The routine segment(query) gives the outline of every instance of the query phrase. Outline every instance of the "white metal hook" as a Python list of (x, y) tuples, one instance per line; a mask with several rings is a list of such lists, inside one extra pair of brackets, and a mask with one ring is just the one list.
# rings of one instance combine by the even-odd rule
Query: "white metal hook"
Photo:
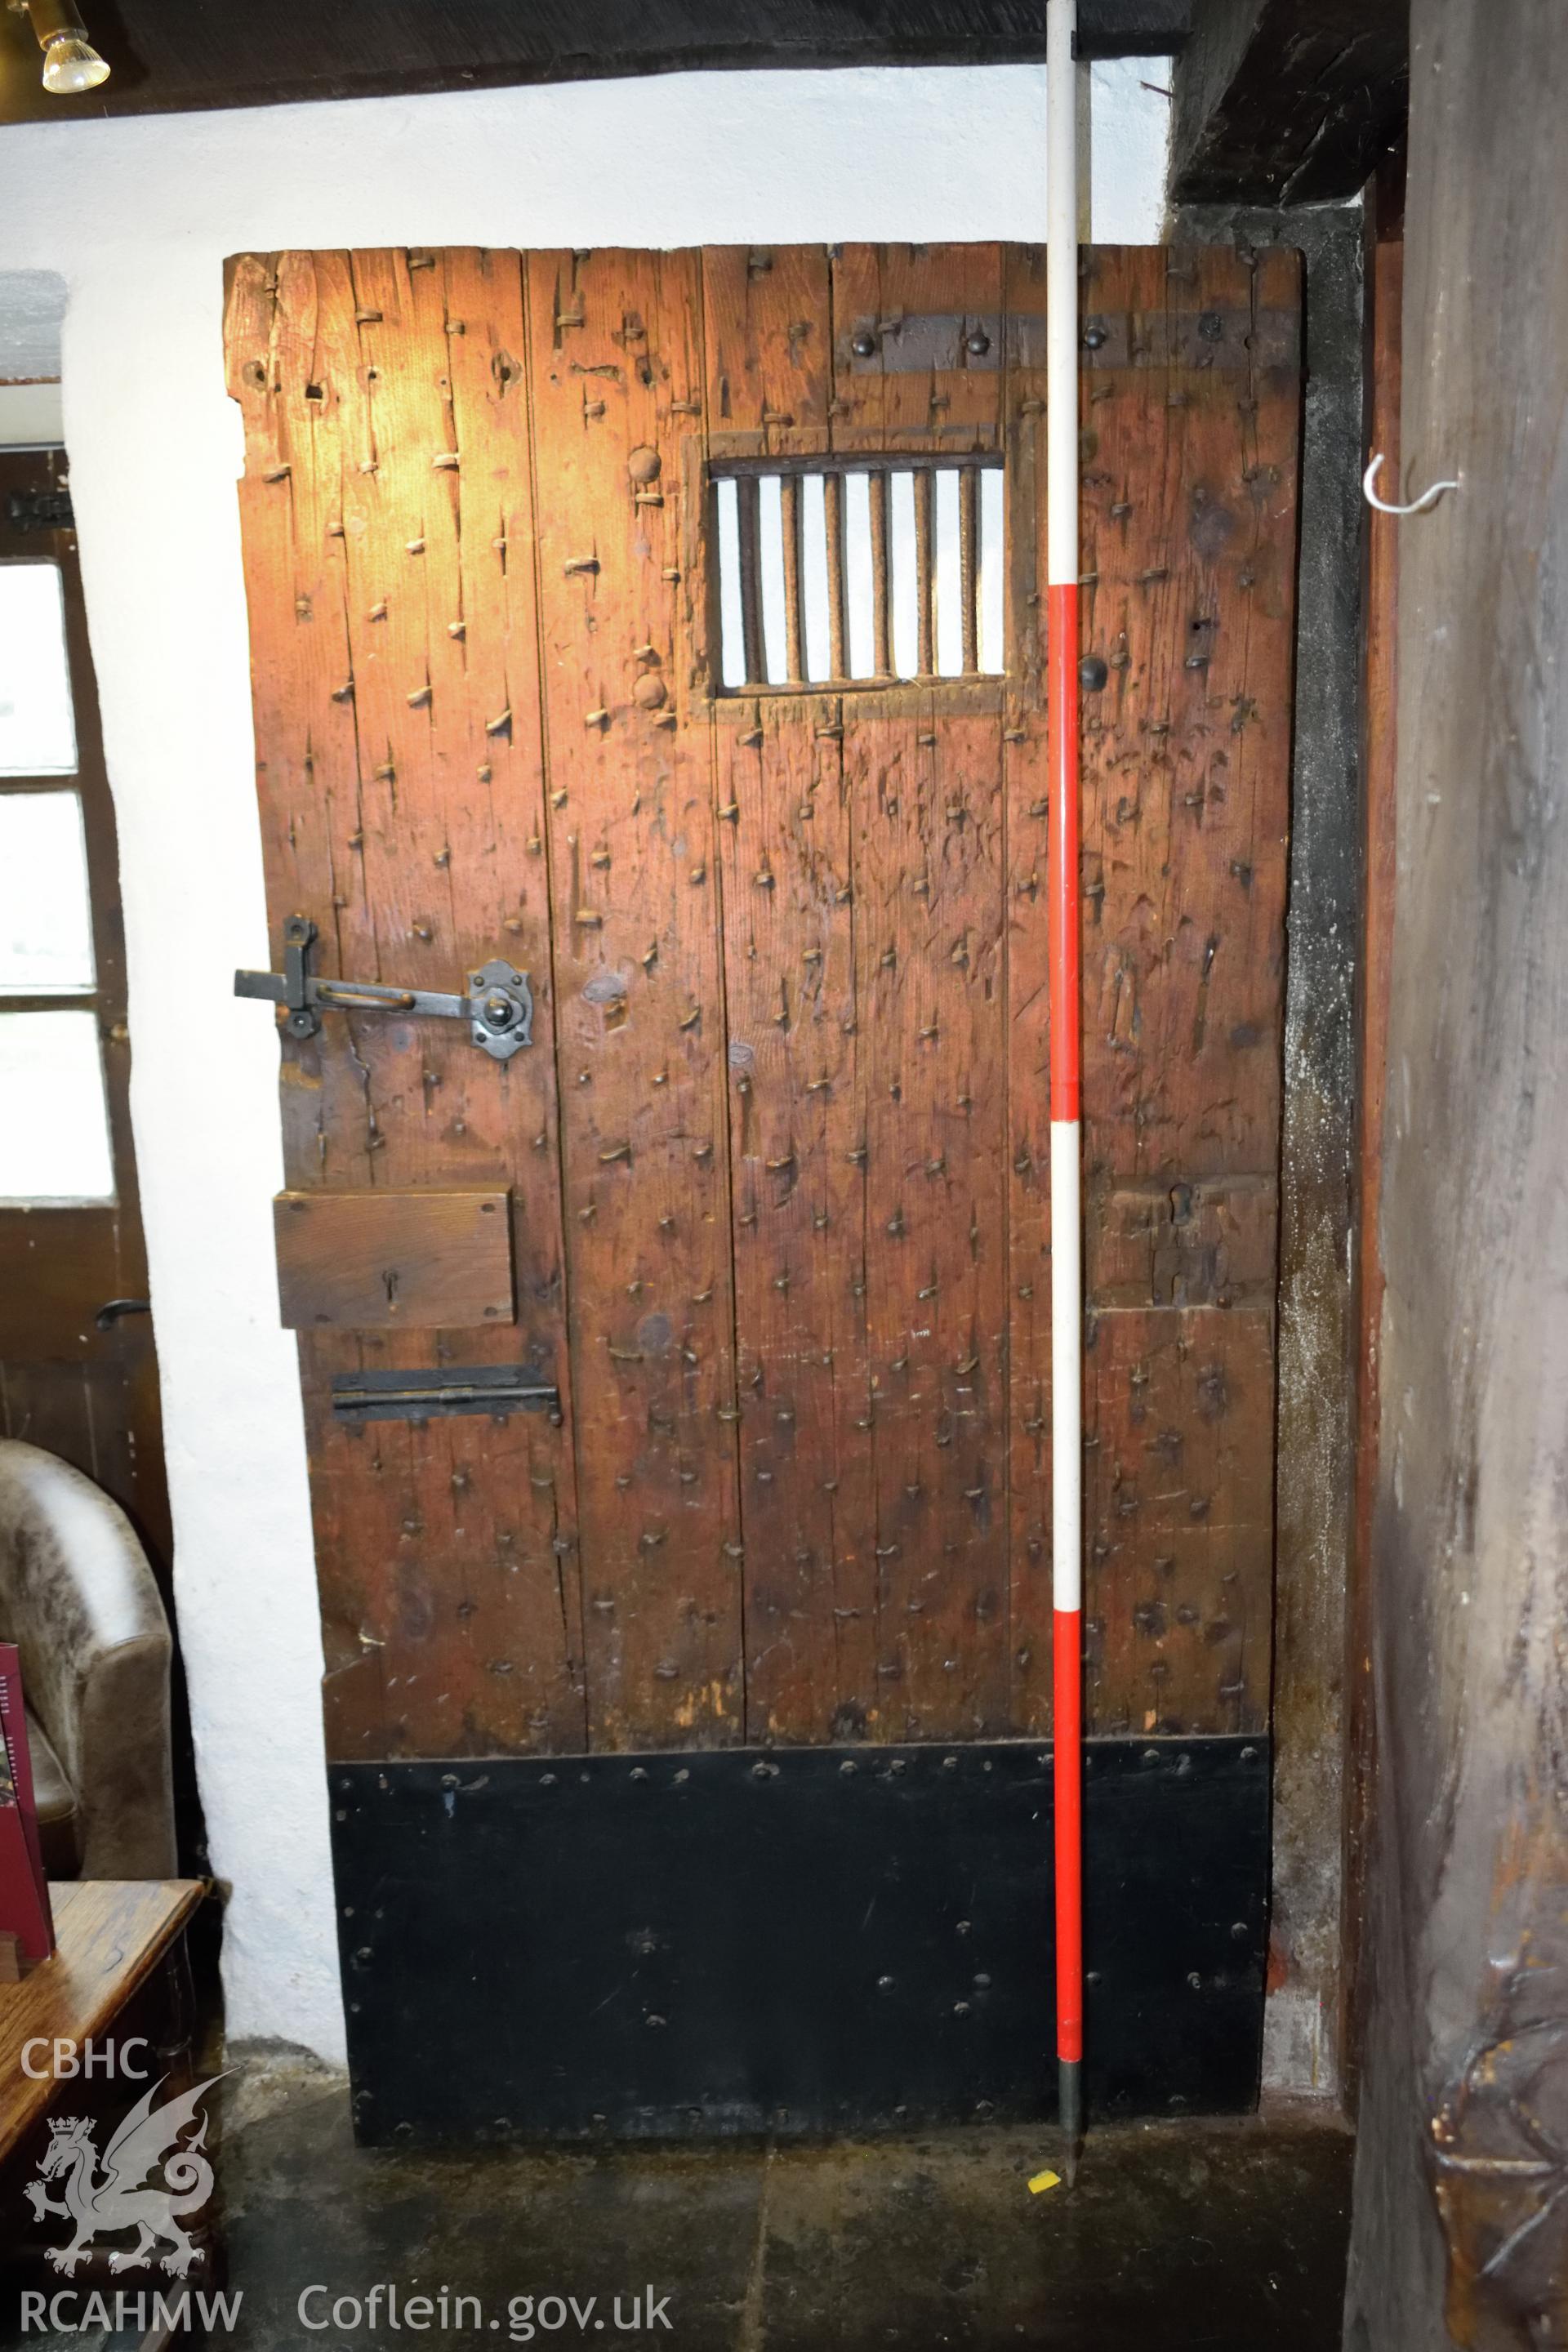
[(1373, 486), (1375, 478), (1384, 459), (1381, 452), (1373, 457), (1364, 473), (1362, 486), (1366, 501), (1378, 511), (1394, 516), (1407, 516), (1421, 512), (1431, 507), (1447, 490), (1458, 490), (1461, 485), (1458, 479), (1436, 482), (1417, 499), (1407, 504), (1390, 503), (1378, 495)]

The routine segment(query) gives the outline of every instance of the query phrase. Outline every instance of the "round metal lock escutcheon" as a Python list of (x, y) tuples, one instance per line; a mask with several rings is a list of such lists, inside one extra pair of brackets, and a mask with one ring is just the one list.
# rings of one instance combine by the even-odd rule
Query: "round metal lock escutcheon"
[(533, 1002), (528, 974), (499, 958), (468, 974), (471, 991), (468, 1001), (474, 1043), (493, 1058), (504, 1060), (532, 1043)]

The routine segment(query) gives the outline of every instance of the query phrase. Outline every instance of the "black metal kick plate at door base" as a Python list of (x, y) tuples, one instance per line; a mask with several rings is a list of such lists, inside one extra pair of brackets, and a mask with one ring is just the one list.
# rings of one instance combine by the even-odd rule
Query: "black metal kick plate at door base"
[[(364, 2141), (860, 2132), (968, 2120), (1047, 2120), (1055, 2110), (1049, 1748), (1012, 1741), (983, 1746), (749, 1750), (623, 1757), (369, 1763), (331, 1767), (333, 1839), (357, 2129)], [(1085, 1790), (1088, 2100), (1091, 2116), (1243, 2112), (1256, 2101), (1261, 2048), (1268, 1859), (1268, 1756), (1260, 1738), (1089, 1742)]]

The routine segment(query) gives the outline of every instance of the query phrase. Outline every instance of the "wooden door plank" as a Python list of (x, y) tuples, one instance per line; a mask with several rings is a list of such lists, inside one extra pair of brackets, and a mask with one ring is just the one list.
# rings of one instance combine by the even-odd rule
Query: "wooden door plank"
[[(247, 446), (239, 499), (247, 577), (258, 799), (273, 961), (281, 961), (284, 922), (296, 911), (317, 919), (324, 966), (366, 979), (363, 875), (354, 848), (360, 834), (360, 789), (343, 529), (344, 403), (354, 400), (353, 299), (344, 254), (239, 255), (229, 266), (226, 327), (229, 390), (241, 405)], [(330, 1422), (330, 1371), (363, 1360), (353, 1340), (300, 1348), (323, 1638), (329, 1750), (380, 1756), (401, 1736), (385, 1691), (375, 1591), (378, 1562), (397, 1553), (397, 1531), (412, 1505), (388, 1496), (382, 1477), (355, 1480), (368, 1450), (350, 1450)], [(291, 1185), (372, 1183), (374, 1157), (363, 1076), (334, 1031), (300, 1041), (280, 1031), (280, 1095), (286, 1180)]]
[[(323, 965), (352, 977), (372, 977), (365, 919), (353, 656), (349, 638), (343, 488), (350, 415), (357, 409), (353, 289), (345, 254), (281, 254), (266, 261), (241, 256), (233, 269), (228, 333), (231, 385), (245, 412), (247, 466), (239, 488), (250, 612), (258, 781), (274, 958), (281, 956), (282, 924), (296, 911), (318, 920)], [(348, 1444), (330, 1421), (330, 1371), (359, 1365), (366, 1350), (351, 1340), (300, 1347), (326, 1668), (324, 1687), (330, 1753), (383, 1755), (403, 1736), (383, 1673), (384, 1637), (377, 1599), (380, 1562), (397, 1556), (398, 1531), (413, 1513), (412, 1498), (389, 1495), (377, 1451)], [(285, 1172), (290, 1185), (374, 1182), (376, 1140), (361, 1071), (336, 1028), (307, 1042), (280, 1034)], [(355, 1476), (374, 1458), (378, 1475)]]
[[(864, 1283), (865, 1153), (854, 944), (853, 814), (842, 761), (842, 698), (811, 695), (717, 698), (714, 709), (729, 1025), (734, 1268), (744, 1543), (748, 1738), (767, 1742), (864, 1738), (877, 1713), (874, 1516)], [(820, 249), (712, 248), (703, 254), (709, 406), (715, 452), (819, 454), (827, 448), (831, 327), (827, 257)]]
[(1049, 1013), (1051, 998), (1047, 912), (1048, 784), (1046, 696), (1047, 625), (1046, 385), (1043, 361), (1047, 261), (1043, 246), (1008, 245), (1004, 257), (1005, 300), (1009, 327), (1005, 383), (1008, 555), (1006, 622), (1009, 675), (1003, 747), (1005, 823), (1007, 1220), (1009, 1717), (1015, 1727), (1043, 1731), (1050, 1722), (1052, 1659), (1051, 1493), (1051, 1335)]
[[(505, 587), (508, 541), (531, 539), (531, 473), (525, 403), (481, 395), (474, 369), (521, 340), (521, 267), (514, 256), (456, 257), (440, 271), (399, 250), (354, 254), (332, 316), (352, 333), (342, 492), (348, 624), (360, 767), (363, 935), (353, 948), (370, 958), (370, 976), (448, 989), (515, 939), (507, 919), (526, 922), (542, 982), (533, 1048), (501, 1065), (477, 1052), (459, 1024), (350, 1021), (353, 1054), (363, 1065), (377, 1181), (384, 1184), (523, 1177), (519, 1208), (541, 1207), (524, 1293), (531, 1309), (521, 1335), (475, 1329), (434, 1342), (430, 1361), (524, 1361), (567, 1391), (555, 1168), (536, 1142), (552, 1095), (544, 894), (523, 897), (542, 801), (534, 635), (530, 586)], [(406, 1697), (418, 1727), (399, 1714), (405, 1753), (576, 1747), (583, 1738), (580, 1612), (571, 1542), (572, 1459), (565, 1425), (531, 1418), (497, 1461), (478, 1465), (458, 1423), (382, 1429), (352, 1457), (370, 1462), (390, 1526), (367, 1631), (383, 1644), (383, 1672)], [(472, 334), (476, 357), (458, 371), (472, 482), (468, 531), (452, 350)], [(476, 1545), (466, 1530), (488, 1510), (507, 1541)], [(517, 697), (496, 711), (488, 699), (498, 663)], [(446, 1652), (445, 1672), (398, 1671), (405, 1639), (421, 1667)], [(411, 1346), (395, 1360), (417, 1369), (427, 1358)], [(476, 665), (467, 667), (470, 609)]]
[[(447, 354), (418, 331), (405, 253), (353, 252), (331, 288), (332, 367), (339, 391), (345, 604), (359, 775), (359, 818), (352, 846), (361, 886), (348, 894), (339, 945), (349, 976), (450, 991), (472, 951), (458, 943), (458, 914), (438, 857), (448, 841), (442, 779), (437, 774), (429, 692), (428, 540), (451, 489), (435, 477), (435, 456), (450, 450), (450, 415), (437, 380)], [(440, 1461), (448, 1428), (392, 1423), (351, 1430), (328, 1420), (327, 1382), (341, 1364), (421, 1369), (442, 1359), (443, 1339), (404, 1338), (374, 1350), (361, 1334), (340, 1353), (319, 1343), (311, 1349), (319, 1483), (338, 1506), (331, 1512), (335, 1576), (323, 1583), (353, 1604), (340, 1622), (340, 1654), (376, 1651), (385, 1712), (382, 1724), (362, 1727), (348, 1711), (349, 1692), (328, 1681), (334, 1753), (459, 1753), (472, 1739), (474, 1694), (452, 1669), (468, 1664), (467, 1612), (482, 1604), (476, 1579), (489, 1584), (489, 1561), (464, 1559), (460, 1590), (448, 1591), (449, 1528)], [(344, 1015), (327, 1046), (362, 1065), (373, 1182), (416, 1183), (432, 1170), (481, 1182), (504, 1170), (468, 1150), (471, 1047), (450, 1026)], [(433, 1688), (425, 1672), (443, 1652)], [(497, 1695), (510, 1702), (510, 1676)]]
[(766, 1742), (861, 1738), (876, 1712), (874, 1521), (864, 1284), (865, 1157), (850, 881), (854, 819), (841, 757), (840, 704), (832, 697), (786, 697), (748, 702), (749, 725), (729, 719), (718, 728), (722, 824), (731, 1102), (735, 1279), (746, 1577), (748, 1737)]
[[(561, 1394), (558, 1413), (513, 1417), (476, 1442), (476, 1423), (441, 1423), (456, 1541), (493, 1560), (503, 1590), (521, 1581), (531, 1597), (526, 1622), (507, 1639), (503, 1662), (527, 1717), (529, 1745), (574, 1751), (586, 1744), (582, 1582), (578, 1552), (573, 1378), (566, 1331), (553, 971), (544, 823), (544, 778), (522, 265), (520, 254), (463, 247), (410, 256), (410, 276), (427, 338), (440, 326), (458, 467), (443, 475), (456, 499), (433, 506), (442, 567), (429, 571), (433, 731), (437, 756), (446, 762), (448, 866), (454, 888), (475, 912), (476, 961), (485, 940), (530, 972), (536, 1045), (500, 1066), (509, 1161), (521, 1360)], [(469, 1641), (493, 1638), (482, 1619), (468, 1618)], [(441, 591), (452, 608), (443, 625)]]
[(741, 1543), (737, 1473), (720, 894), (707, 705), (693, 691), (701, 584), (681, 581), (702, 535), (681, 528), (687, 456), (700, 450), (704, 370), (699, 257), (607, 252), (528, 257), (529, 353), (538, 480), (537, 551), (563, 1099), (563, 1157), (576, 1402), (591, 1738), (597, 1748), (720, 1745), (743, 1736)]
[[(1002, 908), (1006, 856), (1000, 708), (965, 709), (961, 688), (846, 696), (844, 764), (853, 823), (857, 1011), (867, 1159), (866, 1282), (872, 1400), (879, 1702), (873, 1734), (887, 1738), (978, 1737), (1007, 1724), (1007, 1529), (1005, 1032)], [(1002, 369), (895, 367), (887, 335), (895, 320), (1001, 313), (1001, 251), (997, 247), (847, 247), (834, 261), (835, 369), (832, 437), (836, 451), (994, 449), (1000, 439)], [(868, 367), (853, 353), (853, 333), (868, 321), (881, 356)]]
[[(504, 505), (528, 544), (530, 471), (524, 403), (453, 392), (446, 276), (398, 254), (297, 256), (235, 265), (230, 311), (231, 383), (247, 413), (246, 539), (257, 673), (260, 787), (273, 931), (297, 908), (320, 925), (321, 968), (345, 977), (458, 988), (465, 970), (532, 932), (537, 1045), (503, 1066), (477, 1052), (460, 1024), (328, 1013), (318, 1040), (285, 1045), (286, 1166), (293, 1187), (519, 1184), (520, 1329), (400, 1335), (395, 1355), (371, 1335), (316, 1339), (302, 1349), (327, 1662), (328, 1741), (333, 1755), (449, 1754), (581, 1746), (584, 1727), (569, 1404), (552, 1150), (547, 908), (523, 883), (542, 795), (531, 603), (510, 623), (492, 513)], [(518, 1360), (563, 1389), (562, 1425), (537, 1415), (477, 1467), (471, 1425), (343, 1427), (331, 1420), (331, 1373), (368, 1365)], [(521, 268), (502, 256), (495, 270), (454, 257), (483, 366), (495, 347), (521, 350)], [(509, 627), (524, 653), (512, 735), (499, 758), (488, 730), (490, 665), (517, 659)], [(458, 415), (469, 429), (476, 526), (463, 548)], [(450, 623), (480, 614), (473, 681)]]

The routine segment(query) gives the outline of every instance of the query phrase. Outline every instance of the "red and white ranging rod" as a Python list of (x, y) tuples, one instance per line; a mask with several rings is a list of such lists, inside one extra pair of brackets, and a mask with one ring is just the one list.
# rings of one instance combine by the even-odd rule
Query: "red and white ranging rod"
[(1056, 2003), (1060, 2124), (1066, 2137), (1066, 2179), (1074, 2180), (1082, 2137), (1083, 2007), (1081, 1820), (1082, 1299), (1080, 1202), (1080, 935), (1079, 931), (1078, 177), (1075, 42), (1078, 0), (1047, 0), (1047, 681), (1049, 784), (1048, 889), (1052, 1421), (1054, 1789)]

